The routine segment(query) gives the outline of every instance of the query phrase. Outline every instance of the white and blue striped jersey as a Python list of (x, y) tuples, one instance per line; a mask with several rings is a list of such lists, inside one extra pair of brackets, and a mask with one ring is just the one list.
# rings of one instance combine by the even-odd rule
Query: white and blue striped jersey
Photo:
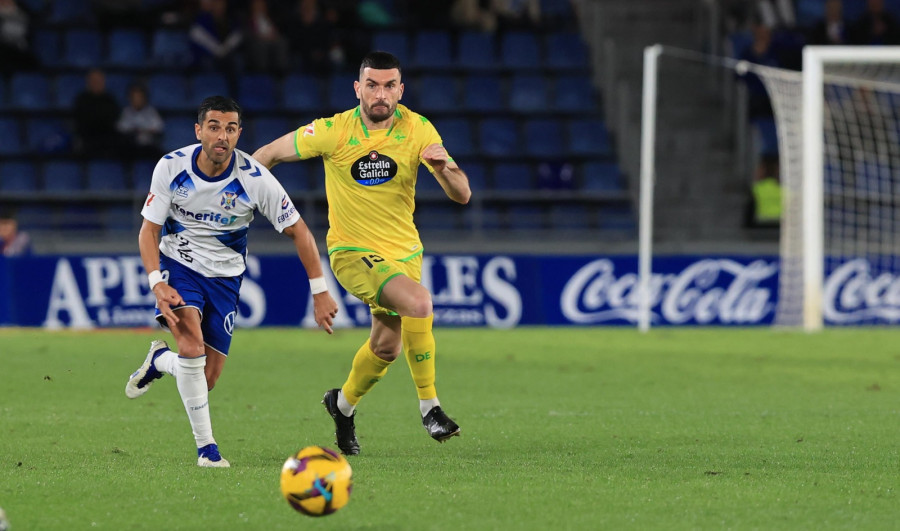
[(218, 177), (208, 177), (197, 167), (196, 160), (201, 150), (201, 144), (195, 144), (167, 154), (159, 161), (154, 170), (149, 193), (140, 214), (149, 221), (163, 226), (159, 249), (163, 254), (208, 277), (224, 277), (241, 275), (245, 269), (248, 228), (256, 210), (262, 213), (280, 233), (301, 218), (283, 187), (269, 171), (246, 153), (236, 149), (226, 170)]

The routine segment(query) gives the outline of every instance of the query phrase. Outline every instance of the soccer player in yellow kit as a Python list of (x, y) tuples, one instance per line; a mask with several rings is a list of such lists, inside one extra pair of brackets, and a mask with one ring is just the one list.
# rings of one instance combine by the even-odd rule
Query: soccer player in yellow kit
[(279, 163), (321, 156), (324, 162), (329, 210), (328, 253), (335, 276), (346, 290), (370, 305), (372, 316), (371, 335), (355, 354), (350, 373), (342, 388), (326, 391), (323, 401), (336, 426), (336, 443), (344, 454), (355, 455), (360, 452), (354, 424), (355, 408), (361, 398), (383, 377), (391, 363), (404, 351), (418, 393), (423, 424), (431, 437), (440, 442), (459, 434), (459, 426), (442, 411), (435, 387), (435, 340), (432, 332), (433, 312), (431, 293), (420, 284), (423, 247), (413, 221), (415, 187), (418, 165), (423, 162), (451, 200), (465, 205), (472, 196), (467, 177), (448, 154), (436, 129), (426, 118), (399, 104), (404, 88), (399, 60), (388, 52), (375, 51), (364, 57), (354, 89), (360, 106), (327, 118), (320, 118), (271, 142), (254, 153), (254, 159), (270, 168)]

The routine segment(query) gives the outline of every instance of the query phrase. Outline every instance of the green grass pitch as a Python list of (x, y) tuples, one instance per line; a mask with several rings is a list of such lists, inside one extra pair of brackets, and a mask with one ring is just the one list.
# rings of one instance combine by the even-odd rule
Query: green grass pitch
[(66, 529), (379, 529), (523, 529), (896, 529), (900, 520), (900, 348), (898, 329), (842, 329), (811, 335), (767, 329), (660, 329), (643, 336), (628, 328), (522, 328), (513, 330), (438, 329), (438, 388), (445, 410), (461, 424), (462, 436), (438, 445), (423, 430), (408, 369), (401, 360), (361, 403), (356, 420), (363, 453), (350, 459), (356, 481), (349, 505), (334, 515), (316, 519), (295, 513), (279, 495), (280, 466), (291, 453), (312, 443), (334, 447), (332, 423), (319, 402), (324, 391), (342, 383), (354, 352), (366, 337), (367, 330), (340, 330), (333, 336), (310, 330), (276, 329), (238, 330), (222, 379), (210, 396), (213, 425), (221, 450), (233, 465), (227, 470), (198, 468), (190, 429), (172, 378), (166, 377), (138, 400), (126, 400), (123, 390), (127, 377), (142, 361), (151, 338), (168, 336), (160, 331), (51, 332), (25, 329), (0, 329), (0, 506), (6, 510), (14, 531)]

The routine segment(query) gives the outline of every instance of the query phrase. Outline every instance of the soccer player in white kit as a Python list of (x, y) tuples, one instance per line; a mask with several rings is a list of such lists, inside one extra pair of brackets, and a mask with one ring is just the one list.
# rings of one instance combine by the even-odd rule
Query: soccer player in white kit
[(229, 462), (221, 456), (212, 432), (207, 396), (220, 375), (229, 351), (246, 257), (248, 227), (256, 210), (263, 214), (277, 230), (291, 238), (308, 276), (313, 297), (315, 322), (330, 334), (338, 306), (327, 290), (316, 242), (282, 186), (270, 172), (246, 153), (234, 148), (241, 133), (241, 108), (233, 99), (213, 95), (200, 104), (195, 133), (200, 142), (166, 154), (155, 167), (149, 192), (141, 213), (144, 219), (139, 235), (139, 249), (152, 291), (157, 301), (157, 320), (171, 331), (177, 344), (177, 353), (171, 350), (165, 341), (153, 341), (144, 363), (129, 378), (125, 391), (128, 398), (137, 398), (146, 392), (154, 380), (168, 373), (174, 377), (192, 428), (197, 447), (198, 465), (204, 467), (229, 467)]

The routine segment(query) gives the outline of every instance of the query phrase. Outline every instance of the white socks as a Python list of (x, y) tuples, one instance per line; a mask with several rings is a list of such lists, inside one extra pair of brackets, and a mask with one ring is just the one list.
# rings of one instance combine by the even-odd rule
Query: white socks
[(348, 417), (352, 415), (355, 409), (355, 406), (349, 403), (345, 398), (342, 390), (339, 390), (337, 400), (337, 404), (338, 408), (342, 414)]
[(155, 358), (153, 364), (158, 371), (175, 376), (177, 372), (177, 366), (178, 354), (170, 350), (167, 350)]
[[(198, 448), (215, 442), (212, 432), (208, 401), (208, 391), (204, 368), (206, 363), (206, 356), (195, 358), (176, 357), (175, 363), (177, 369), (174, 373), (177, 388), (181, 397), (192, 428), (193, 433)], [(165, 353), (157, 358), (158, 363), (163, 356), (171, 353)]]
[(419, 405), (422, 418), (433, 408), (440, 405), (440, 403), (437, 397), (431, 399), (423, 400), (419, 399)]

